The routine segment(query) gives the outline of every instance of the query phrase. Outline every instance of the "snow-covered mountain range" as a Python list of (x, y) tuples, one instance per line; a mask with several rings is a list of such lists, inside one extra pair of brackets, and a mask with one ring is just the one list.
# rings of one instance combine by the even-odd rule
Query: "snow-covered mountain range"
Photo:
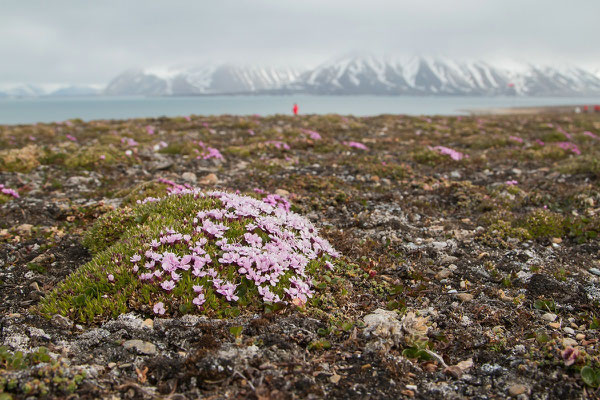
[(129, 70), (113, 79), (107, 86), (104, 93), (108, 95), (181, 95), (254, 93), (278, 90), (297, 80), (300, 75), (300, 70), (292, 68), (260, 67), (252, 66), (239, 66), (226, 64), (224, 65), (214, 65), (181, 69), (172, 69), (164, 71), (142, 70)]
[(353, 94), (426, 95), (504, 95), (557, 96), (600, 95), (600, 75), (572, 66), (567, 66), (562, 68), (530, 65), (513, 65), (509, 68), (493, 66), (483, 61), (458, 61), (440, 58), (416, 57), (405, 60), (394, 58), (384, 58), (369, 56), (351, 56), (333, 60), (301, 75), (290, 87), (298, 91), (317, 94)]
[(329, 95), (461, 95), (484, 96), (507, 95), (530, 96), (600, 96), (600, 69), (591, 71), (575, 66), (545, 66), (515, 63), (501, 66), (482, 61), (461, 61), (447, 58), (417, 57), (405, 59), (394, 57), (381, 57), (369, 55), (349, 55), (334, 59), (312, 69), (245, 66), (227, 64), (165, 69), (148, 69), (128, 70), (114, 78), (103, 89), (97, 86), (51, 86), (18, 85), (7, 89), (0, 87), (0, 97), (103, 95), (181, 96), (188, 95), (241, 94), (272, 94), (299, 93)]
[(62, 97), (85, 96), (94, 96), (102, 93), (104, 88), (103, 85), (81, 85), (59, 84), (33, 85), (35, 84), (11, 84), (13, 85), (0, 86), (0, 98), (6, 98), (49, 97)]

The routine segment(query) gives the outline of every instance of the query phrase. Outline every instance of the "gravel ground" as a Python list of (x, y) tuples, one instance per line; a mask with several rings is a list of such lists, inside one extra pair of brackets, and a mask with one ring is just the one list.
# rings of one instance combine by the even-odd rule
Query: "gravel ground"
[[(19, 198), (7, 193), (0, 198), (0, 398), (224, 398), (289, 399), (297, 398), (548, 399), (599, 398), (600, 362), (598, 347), (600, 284), (600, 115), (551, 114), (474, 117), (340, 116), (233, 116), (81, 122), (0, 127), (0, 184), (17, 191)], [(92, 324), (82, 324), (71, 315), (42, 316), (34, 306), (62, 280), (93, 257), (82, 243), (83, 234), (101, 214), (150, 195), (165, 194), (165, 180), (212, 190), (276, 193), (290, 200), (294, 210), (309, 218), (342, 255), (346, 268), (339, 271), (342, 292), (324, 291), (310, 307), (288, 308), (269, 313), (244, 313), (235, 318), (218, 319), (190, 314), (160, 318), (133, 310), (114, 319), (101, 319)], [(209, 156), (210, 148), (216, 149), (224, 158)]]

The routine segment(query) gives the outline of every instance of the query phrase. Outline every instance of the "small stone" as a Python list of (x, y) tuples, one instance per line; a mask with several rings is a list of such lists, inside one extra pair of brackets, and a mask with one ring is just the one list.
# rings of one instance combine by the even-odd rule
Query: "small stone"
[(199, 183), (203, 185), (214, 185), (218, 183), (218, 179), (216, 175), (214, 173), (210, 173), (202, 178), (203, 179), (200, 179)]
[(148, 318), (142, 322), (142, 327), (145, 328), (153, 329), (154, 322), (153, 321), (153, 320)]
[(19, 225), (16, 229), (19, 235), (26, 236), (31, 234), (31, 231), (33, 227), (33, 225), (29, 224), (21, 224), (23, 225)]
[(152, 343), (140, 340), (135, 339), (133, 340), (128, 340), (123, 343), (123, 347), (126, 349), (132, 349), (136, 351), (141, 354), (150, 355), (154, 355), (157, 351), (156, 346)]
[(582, 333), (580, 333), (576, 335), (576, 339), (579, 340), (584, 340), (586, 337), (586, 335)]
[(443, 269), (437, 273), (435, 277), (439, 280), (446, 279), (452, 275), (452, 272), (448, 269)]
[(544, 313), (541, 318), (546, 321), (550, 322), (554, 322), (556, 320), (557, 316), (556, 314), (552, 313)]
[(578, 344), (576, 340), (569, 338), (563, 338), (562, 343), (564, 347), (574, 347)]
[(563, 331), (566, 333), (570, 335), (574, 335), (575, 333), (576, 332), (572, 329), (574, 328), (569, 327), (565, 327), (564, 326)]
[(38, 283), (34, 281), (35, 282), (33, 282), (28, 286), (34, 291), (40, 291), (40, 288)]
[(115, 362), (111, 362), (107, 364), (108, 368), (113, 369), (115, 367), (116, 367), (117, 364)]
[(562, 239), (560, 238), (552, 238), (552, 243), (560, 244), (562, 243)]
[(51, 321), (54, 325), (60, 328), (67, 329), (71, 327), (73, 322), (68, 319), (68, 318), (58, 314), (56, 314), (52, 317)]
[(595, 275), (600, 276), (600, 269), (593, 267), (589, 269), (589, 272)]
[(549, 323), (548, 326), (552, 327), (550, 328), (559, 329), (560, 327), (560, 323), (556, 322), (552, 322), (554, 323)]
[(336, 373), (330, 377), (329, 380), (332, 383), (336, 384), (340, 381), (341, 377), (341, 376)]
[(468, 293), (458, 293), (456, 296), (457, 298), (463, 302), (468, 302), (472, 301), (474, 297), (472, 294)]
[(463, 371), (460, 367), (456, 366), (450, 366), (446, 368), (445, 367), (444, 372), (445, 374), (450, 376), (456, 379), (460, 379), (463, 373)]
[(188, 182), (195, 183), (196, 183), (197, 179), (197, 176), (192, 172), (184, 172), (181, 176), (182, 179)]
[(529, 390), (527, 386), (522, 384), (513, 384), (509, 389), (509, 393), (511, 396), (515, 396), (515, 397), (528, 392), (528, 390)]

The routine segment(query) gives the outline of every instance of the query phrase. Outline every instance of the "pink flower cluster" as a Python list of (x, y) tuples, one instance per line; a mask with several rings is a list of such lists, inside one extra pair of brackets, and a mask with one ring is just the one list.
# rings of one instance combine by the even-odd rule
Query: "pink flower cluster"
[(466, 157), (468, 157), (462, 153), (450, 148), (442, 146), (436, 146), (434, 147), (430, 147), (431, 150), (434, 150), (443, 155), (449, 155), (453, 160), (458, 161)]
[(566, 151), (570, 151), (576, 155), (580, 155), (582, 153), (581, 152), (577, 145), (571, 142), (558, 142), (556, 143), (555, 143), (558, 147)]
[(515, 136), (509, 136), (509, 139), (515, 142), (522, 144), (524, 141), (521, 137)]
[(11, 196), (15, 198), (20, 198), (20, 197), (17, 191), (13, 189), (9, 188), (2, 184), (0, 184), (0, 193), (4, 194), (5, 195)]
[(302, 132), (309, 135), (310, 138), (314, 140), (320, 140), (322, 139), (321, 135), (317, 132), (312, 130), (302, 129)]
[(121, 138), (121, 143), (126, 144), (131, 147), (139, 146), (138, 145), (139, 143), (133, 139), (128, 137), (125, 137)]
[(199, 159), (205, 159), (216, 158), (214, 159), (224, 160), (224, 158), (218, 149), (206, 146), (202, 141), (199, 141), (198, 144), (203, 150), (196, 158)]
[(270, 140), (272, 141), (264, 141), (265, 145), (272, 145), (278, 149), (289, 150), (290, 150), (290, 146), (286, 143), (281, 141)]
[[(219, 191), (204, 193), (198, 189), (180, 188), (173, 195), (191, 195), (197, 198), (211, 198), (217, 200), (221, 207), (197, 212), (181, 230), (165, 229), (155, 238), (147, 242), (130, 260), (133, 272), (137, 274), (140, 281), (158, 286), (167, 293), (174, 291), (182, 281), (193, 281), (194, 299), (192, 303), (200, 307), (205, 303), (208, 294), (213, 292), (223, 297), (226, 302), (233, 302), (239, 300), (237, 289), (240, 284), (254, 285), (264, 302), (291, 302), (298, 305), (304, 304), (313, 294), (311, 278), (306, 269), (312, 260), (320, 260), (324, 256), (336, 258), (340, 255), (329, 243), (318, 235), (318, 231), (311, 222), (299, 215), (289, 211), (289, 207), (281, 207), (281, 197), (270, 194), (273, 204), (246, 196)], [(231, 224), (242, 220), (244, 224), (244, 234), (233, 237), (226, 236)], [(154, 310), (157, 314), (164, 314), (164, 304), (156, 303)], [(326, 268), (332, 268), (333, 264), (327, 261)]]
[(599, 140), (600, 138), (600, 137), (593, 133), (589, 131), (584, 131), (583, 134), (584, 135), (594, 139)]
[(369, 150), (367, 146), (362, 143), (353, 141), (344, 141), (343, 144), (349, 147), (355, 148), (363, 150)]
[(572, 135), (559, 126), (558, 125), (556, 129), (561, 133), (564, 134), (567, 139), (572, 140)]
[(263, 198), (263, 202), (264, 202), (283, 209), (289, 212), (291, 204), (284, 198), (276, 194), (270, 194)]

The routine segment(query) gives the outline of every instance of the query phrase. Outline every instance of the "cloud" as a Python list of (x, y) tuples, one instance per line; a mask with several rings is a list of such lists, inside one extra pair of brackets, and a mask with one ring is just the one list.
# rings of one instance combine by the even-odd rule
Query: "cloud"
[(287, 64), (313, 66), (333, 56), (356, 50), (409, 56), (415, 53), (463, 58), (501, 59), (512, 58), (541, 63), (565, 62), (600, 68), (597, 46), (600, 30), (596, 20), (600, 12), (600, 3), (594, 0), (569, 3), (559, 0), (536, 1), (530, 0), (430, 0), (426, 2), (409, 0), (324, 1), (320, 0), (224, 0), (215, 2), (172, 0), (108, 0), (96, 2), (27, 0), (6, 0), (3, 4), (0, 20), (0, 53), (6, 62), (0, 63), (0, 82), (105, 82), (123, 70), (132, 67), (195, 64), (211, 61)]

